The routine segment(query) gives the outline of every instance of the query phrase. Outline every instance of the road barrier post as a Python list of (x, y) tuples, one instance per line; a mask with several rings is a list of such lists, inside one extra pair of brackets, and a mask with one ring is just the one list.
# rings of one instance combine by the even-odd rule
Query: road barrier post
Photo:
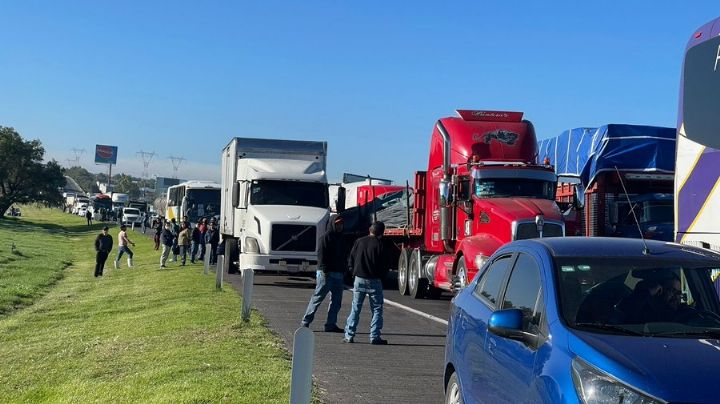
[(205, 250), (204, 271), (204, 275), (209, 275), (210, 257), (211, 246), (209, 243), (205, 245)]
[(224, 255), (220, 255), (217, 257), (216, 272), (216, 289), (221, 291), (222, 287), (223, 277), (224, 259)]
[(308, 327), (299, 327), (294, 334), (291, 381), (290, 404), (307, 404), (311, 402), (312, 384), (312, 375), (314, 348), (314, 334)]
[(254, 279), (254, 270), (250, 268), (243, 268), (242, 271), (243, 294), (242, 298), (242, 321), (249, 321), (250, 317), (252, 301), (252, 294)]

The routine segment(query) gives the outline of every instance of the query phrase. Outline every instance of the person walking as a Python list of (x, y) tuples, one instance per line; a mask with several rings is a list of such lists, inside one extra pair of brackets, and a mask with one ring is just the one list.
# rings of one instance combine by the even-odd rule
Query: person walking
[(344, 288), (344, 274), (347, 264), (347, 244), (343, 236), (343, 219), (338, 216), (334, 220), (330, 228), (321, 239), (318, 248), (318, 265), (316, 273), (316, 287), (301, 322), (301, 326), (308, 327), (312, 323), (316, 312), (326, 296), (330, 293), (331, 299), (324, 328), (325, 332), (343, 332), (343, 329), (337, 326), (337, 316), (342, 304), (342, 296)]
[(209, 265), (215, 265), (217, 262), (217, 247), (219, 243), (219, 233), (216, 227), (216, 225), (214, 218), (210, 223), (210, 224), (205, 236), (205, 243), (210, 245), (210, 250), (208, 253), (210, 254), (209, 261)]
[(120, 269), (120, 265), (119, 261), (123, 254), (123, 253), (127, 253), (128, 257), (127, 260), (128, 268), (133, 268), (133, 252), (129, 249), (128, 245), (131, 244), (135, 247), (135, 243), (128, 238), (126, 232), (127, 226), (123, 224), (120, 228), (121, 230), (118, 235), (118, 254), (114, 262), (114, 269)]
[(92, 221), (93, 217), (91, 212), (89, 211), (91, 210), (86, 210), (85, 216), (87, 220), (87, 225), (90, 226), (92, 225)]
[(170, 253), (173, 247), (175, 238), (172, 231), (172, 226), (170, 222), (165, 222), (164, 228), (161, 233), (160, 237), (162, 244), (162, 249), (160, 261), (160, 269), (166, 268), (166, 263)]
[(190, 246), (191, 242), (191, 237), (190, 230), (187, 222), (183, 222), (181, 231), (178, 235), (178, 244), (180, 249), (181, 261), (181, 265), (184, 266), (186, 265), (186, 261)]
[(355, 276), (351, 311), (346, 323), (344, 342), (353, 344), (361, 310), (364, 303), (365, 296), (367, 295), (372, 313), (372, 318), (370, 326), (370, 343), (376, 345), (386, 345), (388, 341), (381, 338), (381, 333), (383, 326), (383, 305), (384, 301), (383, 294), (382, 280), (387, 275), (390, 265), (389, 252), (384, 246), (382, 238), (385, 227), (383, 222), (376, 221), (370, 226), (370, 234), (357, 240), (353, 246), (348, 259), (348, 266)]
[(105, 263), (112, 248), (113, 244), (113, 240), (112, 236), (108, 234), (109, 228), (105, 226), (100, 234), (96, 237), (95, 242), (96, 258), (95, 277), (99, 277), (103, 275), (104, 267)]
[(171, 218), (171, 225), (174, 238), (172, 253), (173, 255), (172, 262), (176, 262), (177, 261), (177, 257), (179, 253), (178, 236), (180, 231), (180, 227), (177, 223), (175, 218)]

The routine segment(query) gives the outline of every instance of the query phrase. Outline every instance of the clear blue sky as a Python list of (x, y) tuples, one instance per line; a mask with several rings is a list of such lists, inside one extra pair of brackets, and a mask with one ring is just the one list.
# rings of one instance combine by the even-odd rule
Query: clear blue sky
[(456, 108), (519, 110), (534, 122), (540, 138), (555, 136), (567, 128), (612, 123), (632, 123), (671, 126), (675, 124), (680, 71), (685, 43), (695, 28), (720, 14), (719, 1), (511, 2), (507, 1), (403, 2), (373, 1), (246, 1), (119, 1), (0, 1), (0, 125), (15, 127), (24, 137), (41, 139), (50, 155), (65, 164), (72, 147), (89, 150), (82, 160), (91, 171), (103, 170), (90, 162), (95, 143), (118, 145), (120, 161), (114, 171), (140, 174), (137, 150), (158, 152), (150, 167), (151, 174), (171, 175), (170, 154), (188, 159), (179, 176), (219, 179), (219, 153), (232, 136), (327, 140), (329, 144), (329, 175), (336, 180), (345, 171), (403, 180), (412, 178), (414, 170), (425, 169), (430, 131), (437, 117), (452, 115)]

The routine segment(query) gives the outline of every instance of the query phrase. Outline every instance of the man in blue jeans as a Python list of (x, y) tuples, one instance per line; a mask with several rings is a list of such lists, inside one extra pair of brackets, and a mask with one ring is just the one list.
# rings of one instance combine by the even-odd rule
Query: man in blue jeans
[(344, 342), (353, 344), (361, 310), (367, 294), (372, 314), (372, 318), (370, 326), (370, 343), (376, 345), (387, 345), (387, 341), (381, 338), (381, 331), (383, 327), (383, 293), (382, 280), (387, 274), (390, 266), (389, 253), (386, 249), (382, 240), (385, 227), (383, 222), (374, 222), (370, 228), (370, 234), (357, 240), (350, 253), (348, 264), (355, 277), (354, 284), (352, 308), (346, 324)]
[(316, 286), (315, 291), (309, 302), (306, 312), (301, 322), (301, 326), (308, 327), (312, 322), (316, 312), (327, 294), (331, 293), (331, 301), (328, 311), (327, 320), (324, 326), (325, 332), (344, 332), (337, 325), (337, 316), (341, 306), (344, 287), (343, 281), (345, 268), (347, 264), (347, 247), (342, 233), (343, 229), (343, 221), (342, 217), (336, 217), (331, 225), (331, 229), (327, 231), (320, 241), (318, 249), (318, 267), (316, 277)]

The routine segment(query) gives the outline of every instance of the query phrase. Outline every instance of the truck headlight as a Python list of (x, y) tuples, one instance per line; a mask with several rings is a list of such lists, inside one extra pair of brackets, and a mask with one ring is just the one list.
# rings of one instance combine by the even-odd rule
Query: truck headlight
[(244, 245), (243, 252), (246, 253), (252, 253), (256, 254), (260, 252), (259, 245), (256, 239), (251, 237), (246, 237), (244, 241)]
[(487, 261), (489, 257), (479, 254), (475, 257), (474, 261), (475, 265), (478, 270), (480, 270), (482, 267)]
[(582, 403), (586, 404), (607, 403), (626, 403), (649, 404), (661, 404), (664, 402), (647, 395), (621, 382), (609, 375), (603, 372), (579, 358), (575, 357), (572, 362), (572, 376), (576, 391)]

